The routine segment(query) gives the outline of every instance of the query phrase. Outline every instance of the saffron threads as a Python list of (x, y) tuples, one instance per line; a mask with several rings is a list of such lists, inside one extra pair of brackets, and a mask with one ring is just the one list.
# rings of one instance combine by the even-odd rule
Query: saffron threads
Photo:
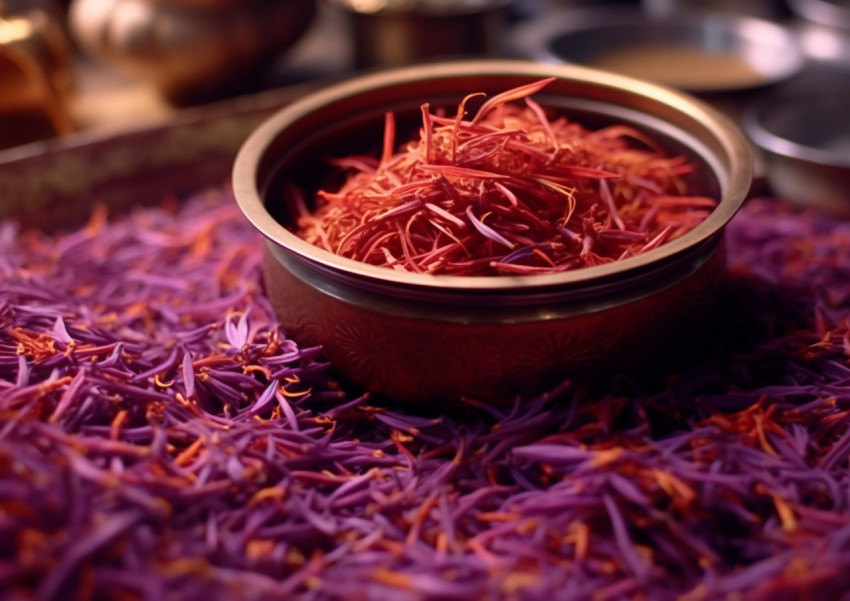
[(450, 413), (417, 413), (339, 386), (320, 349), (299, 347), (279, 328), (260, 282), (261, 239), (241, 215), (227, 190), (209, 189), (170, 209), (144, 208), (120, 218), (96, 212), (87, 228), (53, 237), (0, 221), (0, 597), (5, 600), (341, 601), (354, 599), (502, 601), (632, 599), (710, 600), (841, 599), (850, 581), (850, 224), (760, 199), (749, 200), (726, 230), (737, 305), (718, 332), (733, 338), (730, 351), (659, 384), (639, 384), (614, 375), (592, 392), (564, 383), (538, 398), (521, 399), (512, 407), (492, 407), (470, 398)]
[[(655, 142), (633, 128), (619, 124), (592, 131), (562, 115), (552, 118), (531, 96), (553, 80), (545, 79), (498, 94), (484, 102), (471, 118), (467, 118), (467, 105), (480, 94), (472, 94), (463, 99), (452, 117), (432, 113), (429, 104), (421, 106), (422, 122), (418, 137), (395, 150), (395, 115), (387, 112), (381, 157), (353, 156), (332, 161), (349, 175), (339, 191), (318, 190), (315, 212), (308, 211), (303, 198), (292, 199), (299, 210), (297, 235), (321, 248), (358, 261), (418, 273), (484, 276), (488, 275), (553, 273), (616, 261), (644, 253), (691, 230), (708, 216), (717, 203), (713, 198), (690, 194), (684, 180), (695, 167), (681, 156), (666, 157)], [(299, 195), (296, 189), (285, 193)]]

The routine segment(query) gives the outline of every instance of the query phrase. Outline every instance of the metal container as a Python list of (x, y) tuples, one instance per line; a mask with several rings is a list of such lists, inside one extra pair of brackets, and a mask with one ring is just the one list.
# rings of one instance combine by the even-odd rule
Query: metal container
[(850, 4), (844, 0), (787, 0), (791, 11), (800, 17), (814, 23), (850, 32)]
[(733, 13), (771, 19), (782, 19), (790, 15), (786, 0), (640, 0), (640, 4), (644, 11), (650, 14), (668, 16), (677, 12), (694, 10)]
[(506, 35), (506, 9), (511, 0), (382, 0), (378, 1), (346, 0), (327, 0), (341, 11), (351, 31), (351, 42), (355, 68), (386, 67), (397, 67), (442, 57), (499, 55), (503, 53), (503, 41)]
[(239, 90), (256, 88), (272, 61), (294, 45), (313, 24), (317, 0), (126, 0), (74, 0), (70, 7), (69, 25), (79, 45), (90, 54), (122, 71), (150, 82), (168, 99), (179, 104), (194, 104), (225, 96)]
[[(287, 333), (302, 344), (321, 344), (330, 360), (347, 376), (373, 391), (406, 401), (450, 401), (466, 396), (497, 402), (543, 389), (554, 380), (630, 368), (683, 355), (695, 330), (710, 323), (725, 271), (722, 240), (724, 227), (742, 203), (751, 182), (751, 161), (747, 139), (728, 120), (697, 100), (651, 84), (576, 66), (549, 66), (525, 61), (477, 60), (417, 66), (363, 75), (310, 94), (277, 113), (250, 136), (237, 155), (232, 175), (237, 201), (245, 215), (267, 239), (264, 268), (267, 292)], [(453, 108), (469, 91), (495, 93), (548, 76), (557, 78), (534, 98), (594, 127), (615, 122), (631, 124), (651, 135), (671, 151), (688, 155), (698, 166), (691, 183), (696, 190), (720, 197), (719, 206), (705, 221), (684, 236), (643, 255), (616, 262), (555, 275), (466, 277), (414, 274), (363, 264), (314, 247), (287, 229), (292, 217), (280, 200), (280, 186), (294, 184), (309, 192), (326, 173), (325, 159), (380, 145), (384, 111), (393, 110), (399, 123), (415, 124), (422, 103)]]
[(546, 63), (572, 63), (588, 65), (646, 79), (690, 92), (711, 93), (747, 90), (783, 81), (798, 73), (806, 62), (793, 34), (775, 21), (725, 12), (680, 11), (655, 15), (627, 9), (608, 11), (590, 9), (561, 11), (524, 23), (515, 30), (512, 44), (518, 54)]
[(777, 98), (764, 99), (751, 105), (744, 114), (742, 122), (746, 132), (759, 149), (765, 166), (767, 180), (775, 194), (796, 204), (814, 207), (841, 215), (850, 216), (850, 122), (847, 118), (847, 111), (850, 104), (850, 83), (843, 84), (821, 82), (822, 85), (796, 91)]
[(800, 46), (810, 63), (807, 67), (806, 74), (824, 67), (839, 69), (844, 72), (831, 74), (836, 80), (850, 81), (850, 27), (846, 31), (836, 28), (803, 21), (795, 27)]

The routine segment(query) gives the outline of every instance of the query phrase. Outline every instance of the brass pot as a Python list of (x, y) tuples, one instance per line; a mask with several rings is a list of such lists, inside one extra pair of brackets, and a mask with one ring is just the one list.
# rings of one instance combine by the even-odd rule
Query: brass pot
[[(278, 112), (249, 137), (236, 158), (233, 177), (236, 200), (246, 216), (267, 239), (264, 267), (267, 292), (288, 335), (303, 344), (321, 344), (330, 360), (346, 375), (371, 390), (405, 401), (451, 401), (464, 395), (496, 402), (539, 391), (558, 379), (596, 375), (682, 355), (717, 307), (725, 268), (722, 232), (747, 195), (752, 175), (751, 156), (746, 138), (725, 118), (691, 97), (648, 83), (582, 67), (546, 65), (522, 61), (476, 60), (409, 67), (364, 75), (312, 93)], [(287, 229), (293, 217), (280, 200), (280, 186), (295, 183), (309, 191), (322, 176), (325, 158), (357, 151), (380, 138), (383, 112), (393, 109), (399, 122), (417, 116), (422, 102), (453, 107), (470, 91), (494, 93), (549, 76), (558, 78), (534, 98), (600, 125), (614, 122), (629, 123), (647, 132), (671, 151), (688, 155), (699, 166), (691, 183), (697, 191), (715, 195), (721, 200), (712, 215), (688, 234), (642, 255), (617, 262), (554, 275), (465, 277), (413, 274), (360, 263), (314, 247)]]
[(509, 0), (406, 0), (374, 2), (363, 2), (359, 0), (329, 0), (329, 4), (340, 10), (352, 33), (351, 50), (354, 57), (354, 66), (359, 69), (378, 67), (403, 66), (428, 60), (476, 56), (499, 56), (505, 53), (504, 41), (507, 32)]
[(316, 0), (131, 0), (74, 0), (70, 7), (69, 18), (72, 31), (83, 48), (93, 55), (121, 70), (150, 81), (168, 98), (180, 102), (190, 102), (217, 94), (261, 73), (267, 62), (299, 40), (313, 21), (316, 10)]

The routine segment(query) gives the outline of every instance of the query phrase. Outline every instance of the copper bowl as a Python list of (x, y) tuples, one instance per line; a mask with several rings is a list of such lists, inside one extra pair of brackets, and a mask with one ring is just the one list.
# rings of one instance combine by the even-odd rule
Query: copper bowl
[[(247, 139), (236, 158), (233, 175), (236, 200), (246, 216), (267, 239), (264, 266), (267, 292), (288, 335), (302, 344), (318, 344), (341, 372), (373, 392), (408, 402), (451, 401), (463, 397), (499, 402), (540, 391), (556, 380), (602, 374), (680, 355), (684, 345), (697, 340), (694, 330), (710, 322), (725, 272), (722, 231), (744, 200), (751, 182), (751, 157), (746, 139), (726, 118), (688, 96), (649, 83), (581, 67), (508, 60), (477, 60), (415, 66), (362, 75), (310, 94), (276, 113)], [(694, 190), (719, 197), (719, 206), (703, 223), (682, 237), (646, 254), (613, 263), (555, 275), (468, 277), (411, 274), (357, 262), (314, 247), (290, 232), (291, 211), (280, 199), (281, 186), (295, 183), (309, 193), (327, 175), (326, 158), (380, 147), (384, 112), (394, 110), (397, 122), (414, 128), (423, 102), (454, 109), (461, 98), (471, 91), (495, 93), (551, 75), (557, 79), (534, 97), (541, 103), (566, 112), (591, 128), (619, 121), (643, 129), (672, 152), (687, 154), (698, 166), (690, 184)]]

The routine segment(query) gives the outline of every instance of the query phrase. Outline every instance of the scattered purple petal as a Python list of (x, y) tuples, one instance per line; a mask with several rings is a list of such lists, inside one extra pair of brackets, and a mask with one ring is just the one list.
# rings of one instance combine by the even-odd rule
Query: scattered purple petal
[(439, 600), (747, 599), (842, 598), (850, 584), (850, 236), (850, 224), (762, 199), (750, 200), (727, 229), (733, 295), (722, 330), (729, 343), (723, 352), (661, 382), (636, 383), (623, 376), (592, 390), (561, 383), (543, 396), (496, 408), (469, 398), (446, 413), (394, 406), (343, 384), (317, 347), (301, 347), (283, 333), (264, 294), (260, 273), (262, 241), (236, 209), (228, 192), (211, 188), (169, 209), (150, 207), (108, 220), (97, 210), (87, 228), (57, 236), (17, 229), (11, 221), (0, 223), (0, 584), (9, 599), (179, 599), (212, 601), (385, 599), (404, 601)]

